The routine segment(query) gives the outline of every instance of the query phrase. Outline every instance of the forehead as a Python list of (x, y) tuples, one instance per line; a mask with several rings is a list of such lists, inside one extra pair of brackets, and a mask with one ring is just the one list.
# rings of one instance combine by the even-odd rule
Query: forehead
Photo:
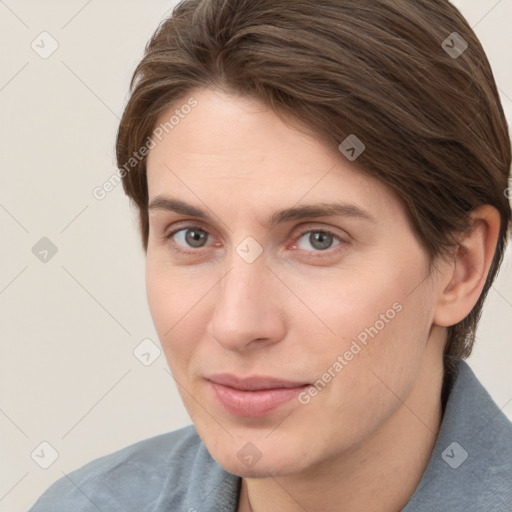
[[(156, 123), (156, 130), (164, 128), (164, 132), (157, 142), (157, 147), (151, 150), (148, 160), (148, 167), (151, 167), (152, 160), (159, 157), (164, 152), (174, 151), (185, 155), (191, 160), (198, 159), (205, 161), (231, 160), (246, 164), (240, 167), (240, 171), (256, 168), (260, 161), (268, 161), (275, 155), (306, 161), (319, 160), (320, 165), (326, 158), (326, 149), (305, 125), (296, 120), (293, 122), (300, 128), (292, 127), (265, 105), (257, 100), (249, 97), (229, 95), (216, 90), (202, 89), (190, 94), (196, 101), (196, 105), (189, 113), (178, 118), (174, 114), (180, 111), (188, 101), (185, 97), (167, 108), (159, 117)], [(175, 123), (170, 127), (168, 122), (172, 117)], [(255, 166), (249, 166), (251, 161)]]
[[(379, 181), (363, 173), (353, 162), (349, 162), (340, 152), (300, 123), (286, 123), (270, 109), (255, 99), (229, 95), (207, 89), (190, 94), (198, 104), (186, 115), (182, 115), (178, 124), (169, 129), (149, 152), (147, 164), (149, 200), (172, 192), (173, 197), (187, 198), (188, 203), (199, 204), (201, 198), (220, 203), (224, 201), (238, 202), (240, 215), (244, 206), (264, 208), (302, 203), (306, 204), (337, 201), (356, 203), (362, 208), (377, 215), (385, 209), (402, 213), (399, 200), (391, 190)], [(156, 126), (161, 126), (189, 100), (186, 98), (168, 108), (159, 118)]]

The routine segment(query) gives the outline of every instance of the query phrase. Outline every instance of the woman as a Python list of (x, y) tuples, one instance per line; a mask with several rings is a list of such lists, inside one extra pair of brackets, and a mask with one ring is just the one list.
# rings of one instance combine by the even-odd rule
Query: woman
[(445, 0), (319, 0), (184, 0), (155, 32), (133, 77), (131, 94), (118, 131), (117, 158), (125, 192), (138, 208), (142, 241), (147, 258), (146, 276), (148, 303), (165, 355), (194, 425), (145, 440), (92, 462), (57, 481), (36, 503), (31, 511), (295, 511), (510, 511), (512, 507), (512, 426), (464, 361), (471, 353), (483, 302), (500, 266), (510, 228), (511, 209), (506, 195), (512, 154), (506, 121), (490, 66), (479, 41), (458, 10)]

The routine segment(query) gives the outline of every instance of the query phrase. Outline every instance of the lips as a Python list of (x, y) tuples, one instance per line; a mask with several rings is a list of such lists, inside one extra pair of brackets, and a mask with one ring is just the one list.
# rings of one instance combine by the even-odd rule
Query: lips
[(264, 377), (258, 376), (243, 378), (228, 374), (221, 374), (208, 377), (209, 384), (216, 399), (229, 413), (237, 416), (256, 417), (268, 414), (296, 397), (309, 383), (294, 381), (288, 381), (271, 377)]

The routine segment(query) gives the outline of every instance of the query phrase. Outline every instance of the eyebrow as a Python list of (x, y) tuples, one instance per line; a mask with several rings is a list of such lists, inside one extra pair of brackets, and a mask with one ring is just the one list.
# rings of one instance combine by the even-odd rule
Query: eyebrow
[[(299, 206), (284, 209), (274, 212), (269, 218), (268, 223), (272, 228), (280, 223), (293, 220), (298, 220), (306, 218), (312, 218), (338, 216), (352, 218), (377, 223), (376, 219), (367, 211), (354, 204), (341, 203), (320, 204)], [(148, 210), (153, 211), (168, 211), (209, 220), (210, 216), (207, 212), (180, 200), (165, 196), (159, 195), (154, 198), (148, 206)]]

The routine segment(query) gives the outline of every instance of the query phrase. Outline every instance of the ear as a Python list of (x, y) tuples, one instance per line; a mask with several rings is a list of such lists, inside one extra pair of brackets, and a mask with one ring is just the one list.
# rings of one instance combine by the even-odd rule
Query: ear
[(456, 324), (465, 318), (471, 311), (481, 295), (496, 249), (501, 221), (499, 213), (495, 208), (489, 205), (485, 205), (473, 210), (470, 214), (471, 229), (459, 239), (460, 246), (458, 247), (453, 259), (443, 276), (433, 320), (434, 324), (446, 327)]

